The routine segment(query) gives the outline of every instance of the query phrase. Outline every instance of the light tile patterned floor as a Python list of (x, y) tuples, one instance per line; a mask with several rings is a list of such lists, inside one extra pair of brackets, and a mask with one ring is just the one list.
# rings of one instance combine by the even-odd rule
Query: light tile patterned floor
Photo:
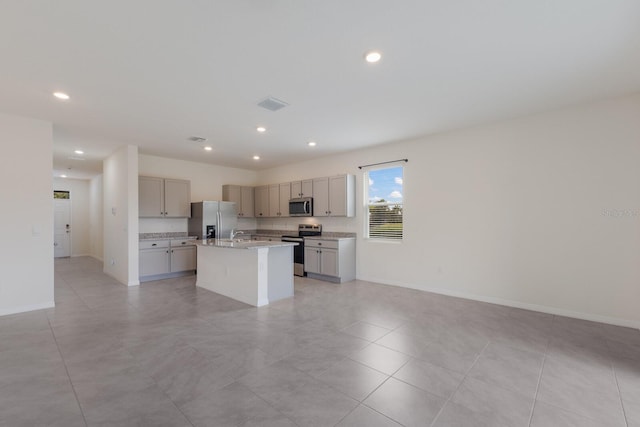
[(55, 264), (56, 308), (0, 318), (0, 426), (360, 426), (629, 426), (640, 426), (640, 331), (358, 281), (340, 285), (296, 278), (295, 297), (258, 309), (195, 287), (193, 277), (146, 283), (129, 289), (103, 274), (100, 262), (90, 258), (58, 259)]

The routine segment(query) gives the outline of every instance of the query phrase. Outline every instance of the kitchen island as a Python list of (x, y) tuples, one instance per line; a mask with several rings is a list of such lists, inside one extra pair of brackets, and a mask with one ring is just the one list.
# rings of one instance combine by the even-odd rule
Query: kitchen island
[(271, 302), (290, 297), (294, 295), (293, 276), (293, 248), (298, 243), (266, 241), (249, 241), (221, 239), (197, 240), (197, 277), (196, 286), (206, 289), (254, 306), (263, 306)]

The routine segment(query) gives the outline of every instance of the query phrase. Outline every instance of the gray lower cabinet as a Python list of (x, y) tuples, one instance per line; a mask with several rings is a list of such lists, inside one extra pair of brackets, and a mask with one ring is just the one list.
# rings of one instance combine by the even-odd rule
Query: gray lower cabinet
[(154, 249), (148, 249), (140, 250), (139, 259), (139, 273), (140, 277), (166, 274), (170, 272), (169, 257), (169, 249), (168, 248)]
[(160, 241), (144, 241), (139, 243), (139, 274), (141, 282), (173, 277), (190, 274), (196, 270), (196, 246), (185, 240), (164, 240)]
[(192, 245), (191, 246), (171, 248), (170, 259), (170, 272), (177, 272), (195, 270), (196, 268), (196, 247)]
[(308, 277), (340, 283), (353, 280), (355, 279), (355, 239), (335, 239), (329, 240), (314, 238), (305, 238), (305, 271)]

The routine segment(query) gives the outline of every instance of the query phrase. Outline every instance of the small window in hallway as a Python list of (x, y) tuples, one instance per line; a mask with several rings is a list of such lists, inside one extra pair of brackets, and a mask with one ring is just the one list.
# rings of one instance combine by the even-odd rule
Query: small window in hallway
[(54, 190), (53, 195), (54, 199), (70, 199), (70, 192), (68, 191)]

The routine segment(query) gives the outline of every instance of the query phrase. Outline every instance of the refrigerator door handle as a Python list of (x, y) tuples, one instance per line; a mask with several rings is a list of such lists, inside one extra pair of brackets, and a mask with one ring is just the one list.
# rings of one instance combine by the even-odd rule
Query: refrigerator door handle
[(218, 225), (217, 226), (217, 230), (218, 236), (215, 237), (219, 238), (223, 238), (221, 237), (222, 229), (222, 217), (220, 212), (219, 209), (216, 213), (217, 217), (217, 221)]

